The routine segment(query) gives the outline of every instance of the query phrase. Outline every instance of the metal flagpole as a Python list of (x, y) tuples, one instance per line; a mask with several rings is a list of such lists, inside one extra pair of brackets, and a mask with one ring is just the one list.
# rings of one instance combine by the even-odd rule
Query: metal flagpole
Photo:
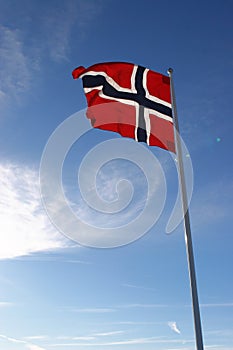
[(197, 289), (195, 269), (193, 249), (191, 233), (189, 212), (188, 208), (188, 204), (186, 187), (184, 170), (181, 145), (177, 112), (176, 101), (174, 89), (173, 76), (172, 78), (173, 69), (169, 67), (168, 72), (170, 78), (171, 86), (171, 90), (172, 110), (175, 129), (175, 135), (176, 149), (178, 164), (179, 181), (181, 190), (182, 204), (184, 216), (184, 225), (186, 248), (188, 261), (190, 281), (191, 289), (193, 310), (195, 331), (196, 339), (196, 346), (197, 350), (203, 350), (203, 341), (201, 323), (199, 306)]

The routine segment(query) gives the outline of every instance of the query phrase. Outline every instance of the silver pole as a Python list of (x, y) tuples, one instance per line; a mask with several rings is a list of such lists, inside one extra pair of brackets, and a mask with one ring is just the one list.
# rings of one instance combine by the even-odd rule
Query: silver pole
[(196, 279), (194, 258), (192, 241), (188, 205), (186, 186), (184, 170), (180, 137), (179, 126), (177, 112), (176, 101), (174, 89), (173, 76), (172, 78), (173, 69), (169, 67), (168, 72), (170, 77), (171, 87), (171, 91), (172, 109), (175, 131), (175, 135), (176, 149), (178, 165), (179, 181), (181, 190), (182, 204), (184, 216), (184, 226), (186, 247), (189, 271), (192, 299), (193, 310), (195, 331), (196, 339), (196, 346), (197, 350), (203, 350), (203, 341), (201, 323), (199, 306)]

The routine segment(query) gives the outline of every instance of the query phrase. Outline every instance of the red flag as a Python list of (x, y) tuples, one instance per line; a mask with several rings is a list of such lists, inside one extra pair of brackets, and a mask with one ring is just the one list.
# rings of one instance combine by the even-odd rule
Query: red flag
[(88, 104), (87, 117), (91, 120), (93, 127), (117, 132), (123, 136), (132, 138), (140, 142), (145, 142), (151, 146), (157, 146), (173, 152), (175, 152), (173, 123), (172, 114), (170, 90), (170, 78), (161, 74), (140, 66), (129, 63), (111, 62), (107, 63), (96, 64), (86, 69), (81, 66), (75, 69), (72, 73), (74, 79), (82, 78), (84, 90)]

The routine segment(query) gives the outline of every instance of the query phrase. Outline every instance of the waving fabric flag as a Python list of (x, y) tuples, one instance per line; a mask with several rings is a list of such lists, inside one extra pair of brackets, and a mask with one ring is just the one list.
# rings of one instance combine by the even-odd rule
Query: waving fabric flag
[(76, 68), (72, 73), (74, 79), (82, 78), (84, 90), (88, 105), (87, 116), (95, 128), (117, 132), (123, 136), (132, 138), (139, 142), (144, 142), (151, 146), (157, 146), (170, 151), (175, 152), (173, 123), (172, 114), (170, 90), (170, 78), (143, 67), (129, 63), (111, 62), (107, 63), (96, 64), (88, 68), (80, 67)]

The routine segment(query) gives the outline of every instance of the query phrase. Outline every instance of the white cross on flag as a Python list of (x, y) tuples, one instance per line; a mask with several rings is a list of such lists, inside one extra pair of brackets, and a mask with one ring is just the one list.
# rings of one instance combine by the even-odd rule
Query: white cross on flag
[(166, 76), (143, 67), (129, 63), (114, 62), (96, 64), (88, 68), (80, 67), (76, 68), (72, 73), (74, 79), (82, 78), (84, 90), (88, 105), (87, 116), (91, 121), (93, 127), (116, 132), (120, 134), (124, 137), (132, 138), (139, 142), (144, 142), (151, 146), (157, 146), (175, 153), (173, 122), (170, 89), (170, 78)]

